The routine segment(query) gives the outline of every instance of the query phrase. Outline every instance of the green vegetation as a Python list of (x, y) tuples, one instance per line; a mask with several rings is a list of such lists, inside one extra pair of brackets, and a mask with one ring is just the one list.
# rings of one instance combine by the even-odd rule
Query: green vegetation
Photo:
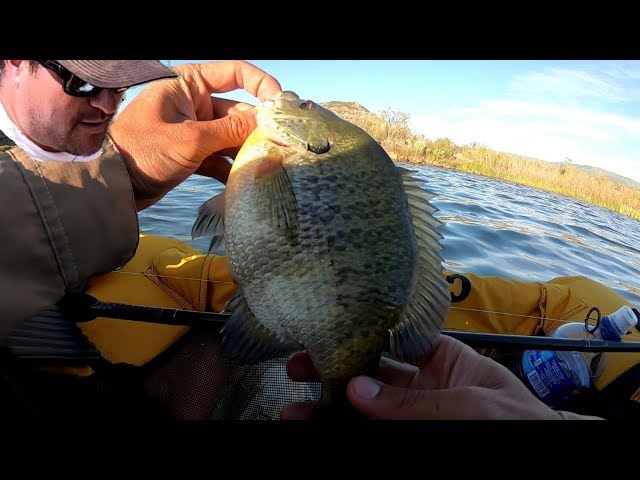
[(398, 161), (459, 170), (529, 186), (563, 195), (606, 208), (626, 216), (640, 220), (640, 191), (612, 181), (603, 175), (593, 175), (585, 172), (573, 165), (570, 160), (563, 163), (551, 163), (493, 151), (479, 144), (459, 146), (447, 138), (431, 140), (421, 135), (414, 134), (409, 127), (409, 114), (388, 108), (379, 114), (373, 114), (358, 104), (343, 102), (330, 102), (323, 105), (342, 117), (361, 127), (380, 143), (390, 155)]

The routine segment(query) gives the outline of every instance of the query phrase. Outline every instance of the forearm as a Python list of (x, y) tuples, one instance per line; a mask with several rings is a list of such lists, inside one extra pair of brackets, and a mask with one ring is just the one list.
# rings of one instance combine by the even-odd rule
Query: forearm
[(118, 152), (121, 156), (124, 165), (127, 171), (131, 185), (135, 201), (136, 210), (139, 212), (151, 206), (161, 199), (166, 193), (164, 183), (152, 177), (149, 173), (149, 168), (145, 166), (141, 166), (124, 147), (114, 142)]

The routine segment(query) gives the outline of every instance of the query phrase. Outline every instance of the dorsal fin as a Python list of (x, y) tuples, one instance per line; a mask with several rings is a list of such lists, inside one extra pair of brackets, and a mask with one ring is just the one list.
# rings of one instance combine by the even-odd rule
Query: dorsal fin
[(433, 214), (439, 210), (429, 203), (435, 194), (422, 188), (425, 183), (415, 178), (411, 170), (399, 167), (403, 181), (418, 247), (418, 264), (416, 281), (413, 293), (409, 300), (399, 311), (398, 322), (390, 333), (390, 342), (391, 352), (403, 361), (419, 358), (429, 350), (438, 337), (448, 313), (450, 305), (450, 294), (448, 286), (442, 274), (442, 259), (440, 255), (442, 248), (440, 241), (443, 237), (438, 231), (442, 224)]

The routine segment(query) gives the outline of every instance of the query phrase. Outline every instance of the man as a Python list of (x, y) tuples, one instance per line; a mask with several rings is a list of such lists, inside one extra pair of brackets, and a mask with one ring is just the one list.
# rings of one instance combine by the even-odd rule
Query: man
[[(59, 301), (66, 292), (81, 289), (88, 278), (119, 268), (132, 258), (139, 241), (137, 211), (150, 206), (195, 171), (225, 181), (230, 167), (227, 161), (216, 153), (239, 147), (255, 126), (255, 118), (250, 105), (211, 97), (212, 92), (223, 92), (243, 88), (261, 100), (281, 89), (274, 78), (247, 62), (215, 62), (169, 69), (156, 60), (3, 60), (0, 67), (0, 138), (7, 148), (0, 155), (0, 221), (3, 227), (0, 257), (0, 345), (5, 347), (14, 341), (13, 352), (26, 352), (25, 356), (43, 356), (42, 351), (33, 351), (33, 345), (41, 345), (51, 326), (28, 321), (35, 315)], [(152, 81), (147, 97), (154, 100), (146, 104), (135, 101), (110, 125), (127, 88)], [(30, 376), (19, 361), (16, 375), (10, 375), (10, 389), (16, 386), (15, 378)]]
[(196, 104), (215, 90), (229, 91), (245, 85), (249, 92), (262, 98), (280, 88), (275, 79), (251, 65), (239, 61), (182, 67), (180, 83), (182, 87), (192, 82), (201, 88), (191, 100), (183, 90), (175, 96), (184, 103), (177, 105), (159, 105), (149, 112), (150, 116), (164, 114), (177, 118), (149, 118), (149, 122), (158, 122), (158, 130), (150, 131), (136, 119), (123, 118), (118, 129), (114, 124), (114, 136), (103, 142), (126, 88), (154, 80), (177, 77), (175, 72), (156, 61), (5, 60), (0, 71), (0, 132), (18, 147), (4, 153), (0, 165), (0, 186), (6, 200), (0, 214), (5, 231), (0, 259), (5, 272), (0, 279), (0, 299), (5, 310), (0, 326), (0, 342), (25, 319), (56, 302), (67, 290), (79, 287), (89, 276), (109, 271), (124, 264), (134, 254), (138, 236), (136, 211), (152, 204), (198, 169), (217, 178), (223, 177), (225, 167), (219, 157), (202, 163), (217, 150), (239, 146), (256, 124), (251, 113), (238, 111), (235, 119), (227, 115), (231, 108), (247, 110), (248, 106), (224, 100)]

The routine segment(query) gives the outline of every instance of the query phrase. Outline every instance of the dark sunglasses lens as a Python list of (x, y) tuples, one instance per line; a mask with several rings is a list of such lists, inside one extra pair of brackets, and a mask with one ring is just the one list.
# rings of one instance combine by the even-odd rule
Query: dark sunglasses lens
[(67, 84), (67, 90), (69, 94), (77, 96), (91, 96), (96, 95), (100, 92), (101, 88), (95, 86), (73, 75)]

